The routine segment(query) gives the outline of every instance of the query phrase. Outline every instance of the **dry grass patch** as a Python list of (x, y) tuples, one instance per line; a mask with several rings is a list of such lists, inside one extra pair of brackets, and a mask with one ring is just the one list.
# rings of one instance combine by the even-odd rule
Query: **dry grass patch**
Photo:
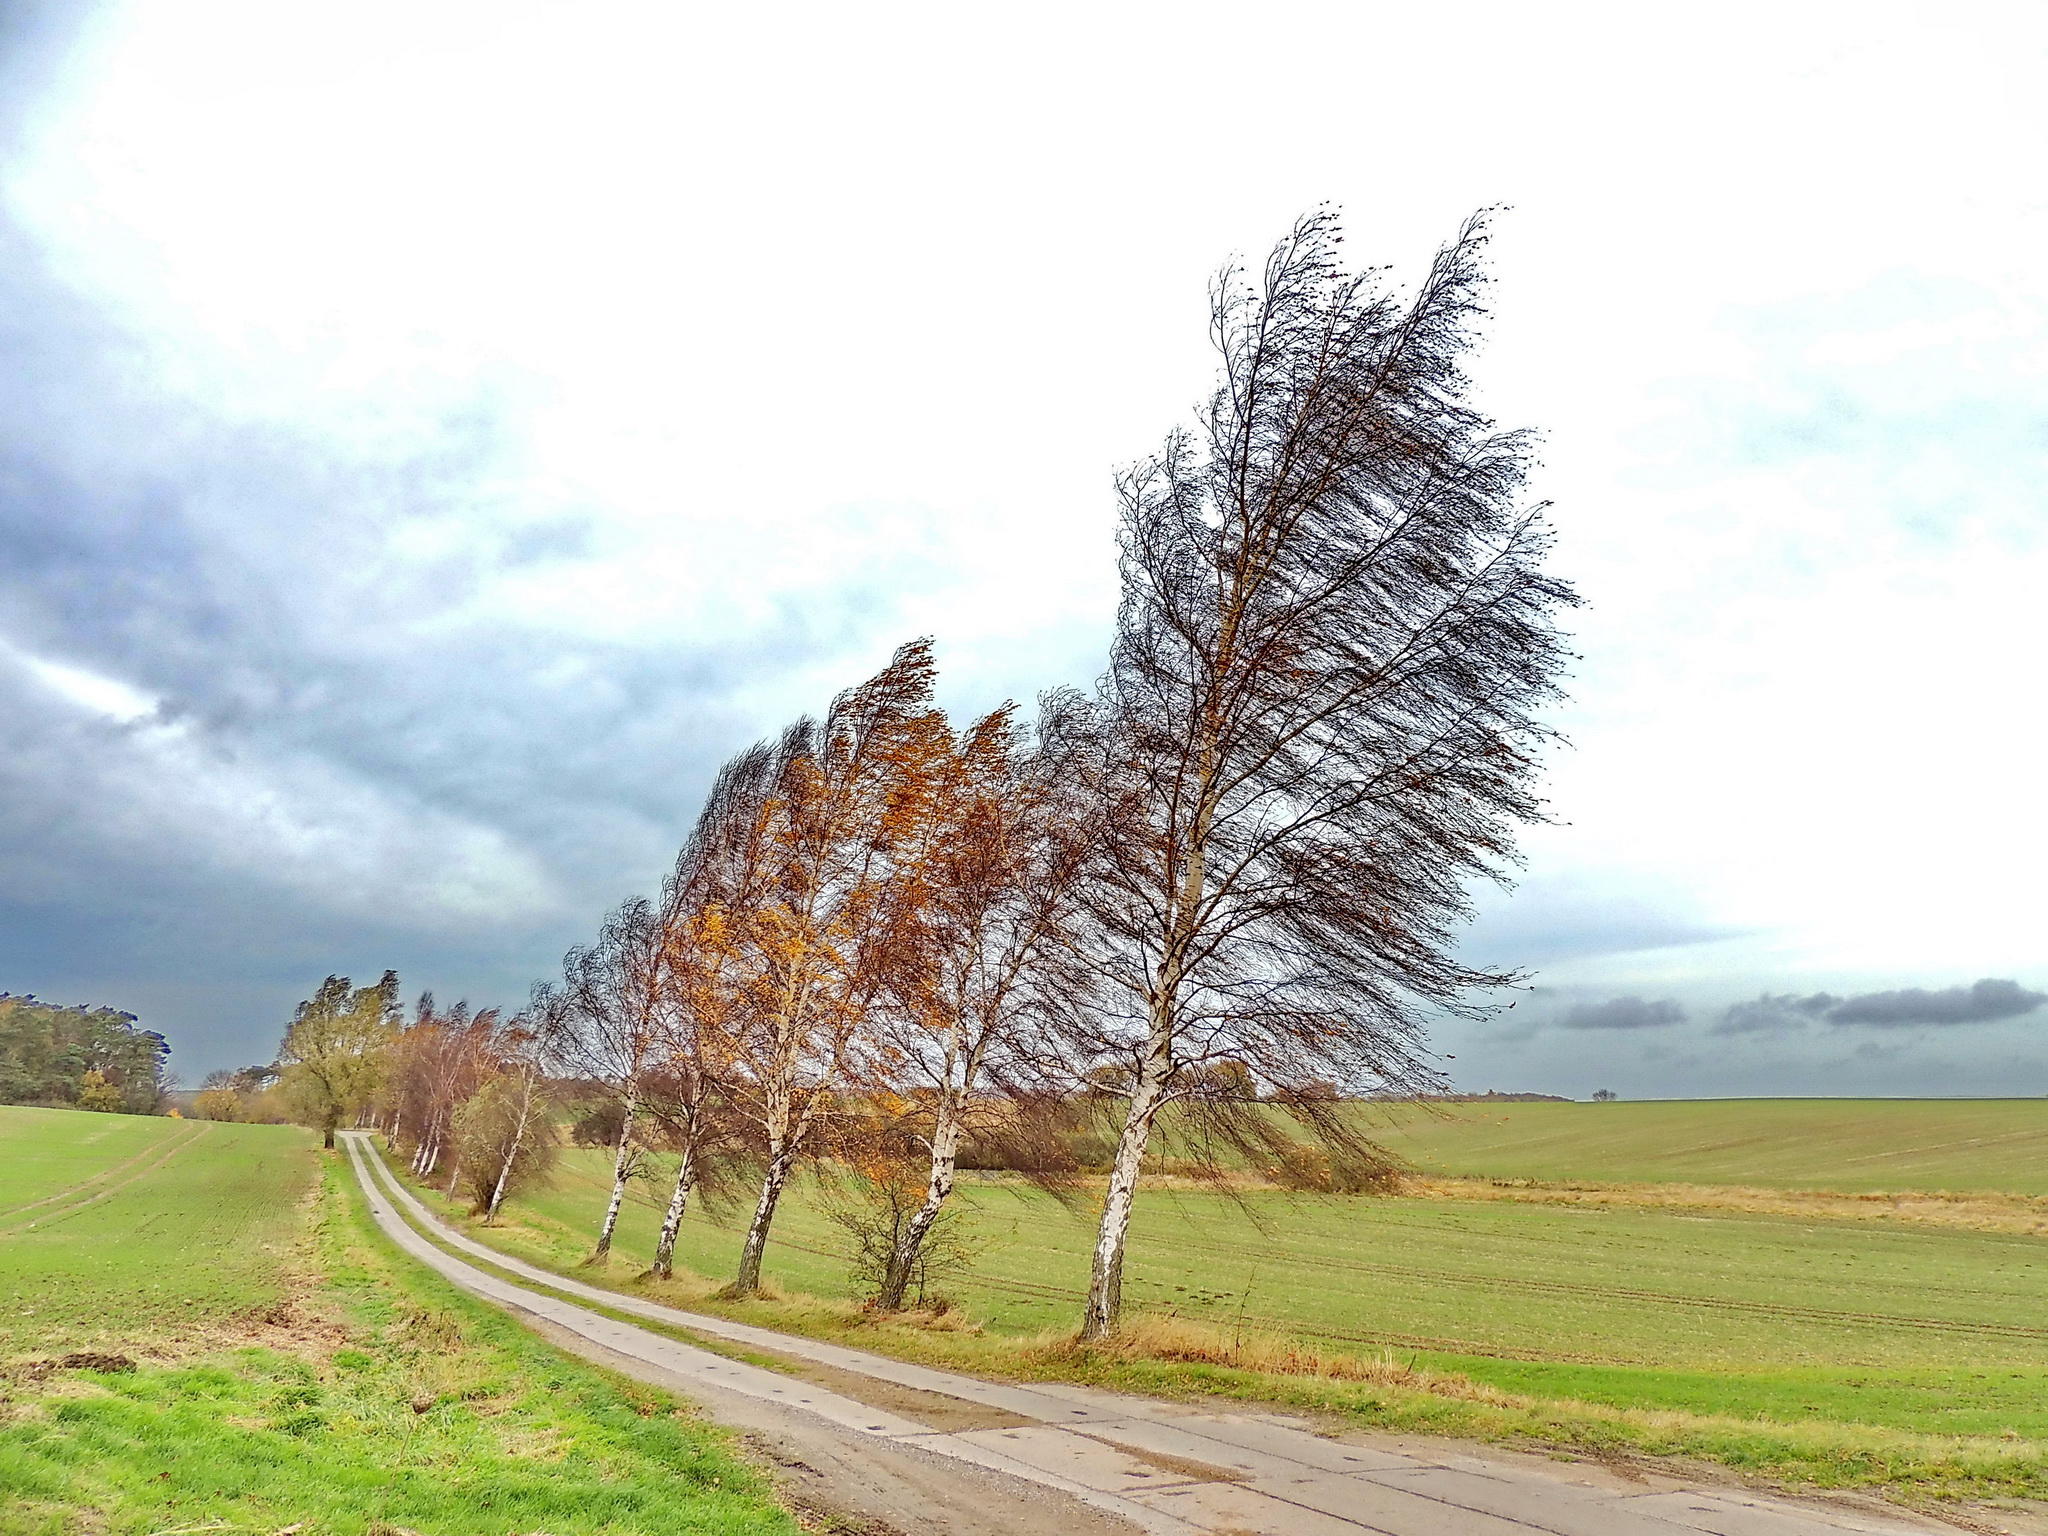
[(1894, 1222), (1966, 1231), (2048, 1237), (2048, 1197), (1916, 1191), (1882, 1192), (1802, 1191), (1755, 1187), (1688, 1184), (1549, 1183), (1533, 1180), (1409, 1176), (1400, 1192), (1422, 1198), (1567, 1206), (1775, 1216), (1809, 1220)]
[(1150, 1315), (1131, 1318), (1108, 1338), (1084, 1344), (1069, 1335), (1048, 1336), (1025, 1343), (1024, 1353), (1046, 1359), (1075, 1356), (1204, 1365), (1259, 1374), (1377, 1385), (1461, 1400), (1508, 1406), (1524, 1405), (1529, 1400), (1471, 1380), (1463, 1375), (1420, 1367), (1386, 1352), (1374, 1357), (1314, 1348), (1280, 1336), (1257, 1332), (1229, 1332), (1173, 1316)]

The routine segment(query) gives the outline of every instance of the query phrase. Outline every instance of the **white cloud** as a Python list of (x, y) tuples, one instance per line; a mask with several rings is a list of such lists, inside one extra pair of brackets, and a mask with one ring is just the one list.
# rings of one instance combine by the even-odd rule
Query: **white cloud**
[[(1280, 5), (1247, 43), (1241, 7), (725, 8), (376, 0), (333, 15), (245, 0), (106, 5), (54, 88), (35, 97), (0, 194), (90, 306), (131, 339), (122, 378), (172, 425), (122, 445), (134, 473), (178, 484), (180, 519), (232, 593), (285, 594), (291, 644), (220, 646), (223, 692), (254, 723), (232, 763), (157, 725), (145, 668), (18, 629), (12, 638), (78, 672), (43, 686), (132, 729), (104, 795), (184, 805), (195, 858), (209, 836), (304, 871), (338, 860), (371, 889), (384, 859), (421, 910), (546, 906), (552, 856), (458, 792), (464, 761), (426, 785), (402, 760), (262, 734), (313, 728), (278, 703), (295, 687), (417, 689), (494, 784), (489, 730), (607, 692), (632, 728), (560, 752), (591, 775), (602, 750), (709, 762), (852, 679), (913, 632), (938, 635), (950, 703), (966, 709), (1092, 674), (1115, 602), (1109, 470), (1145, 452), (1206, 386), (1202, 281), (1225, 251), (1259, 248), (1321, 199), (1347, 204), (1356, 257), (1413, 272), (1470, 208), (1498, 201), (1496, 329), (1474, 372), (1502, 419), (1545, 428), (1562, 567), (1591, 599), (1554, 797), (1564, 825), (1531, 835), (1531, 885), (1493, 928), (1563, 987), (1753, 994), (1795, 978), (1906, 987), (1932, 974), (2006, 975), (2038, 956), (2030, 873), (2048, 862), (2035, 796), (2038, 593), (2048, 584), (2037, 401), (2048, 347), (2048, 209), (2011, 193), (2033, 176), (2048, 18), (2038, 7), (1875, 7), (1846, 33), (1832, 12), (1739, 5), (1714, 17), (1482, 5), (1449, 36), (1436, 13)], [(621, 673), (712, 650), (759, 659), (698, 715), (722, 735), (682, 742)], [(304, 460), (306, 505), (191, 468), (224, 440)], [(489, 673), (473, 724), (435, 665)], [(114, 450), (85, 433), (73, 476)]]
[(125, 724), (151, 716), (157, 709), (160, 701), (123, 681), (74, 666), (28, 654), (0, 641), (0, 659), (11, 659), (40, 684), (73, 705), (109, 721)]

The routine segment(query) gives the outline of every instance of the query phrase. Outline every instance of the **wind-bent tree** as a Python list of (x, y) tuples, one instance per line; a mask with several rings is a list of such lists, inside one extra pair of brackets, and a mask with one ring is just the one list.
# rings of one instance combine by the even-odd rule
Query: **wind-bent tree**
[(620, 1126), (614, 1152), (612, 1187), (597, 1241), (588, 1262), (601, 1262), (609, 1253), (628, 1183), (639, 1170), (642, 1149), (640, 1117), (650, 1077), (660, 1062), (664, 1042), (672, 1033), (668, 1013), (673, 1001), (665, 984), (665, 954), (673, 911), (642, 898), (632, 898), (608, 914), (596, 943), (569, 951), (564, 961), (564, 1007), (557, 1048), (574, 1070), (609, 1093), (620, 1108)]
[(1230, 1083), (1259, 1084), (1324, 1131), (1343, 1130), (1311, 1081), (1401, 1092), (1436, 1083), (1423, 1038), (1428, 1017), (1482, 1012), (1471, 993), (1514, 978), (1464, 964), (1453, 949), (1474, 877), (1506, 878), (1516, 824), (1540, 818), (1532, 755), (1550, 733), (1536, 719), (1567, 659), (1554, 616), (1574, 596), (1540, 569), (1549, 541), (1540, 510), (1522, 500), (1531, 442), (1501, 431), (1471, 405), (1460, 363), (1481, 310), (1483, 219), (1470, 221), (1406, 300), (1339, 266), (1337, 221), (1325, 212), (1301, 220), (1252, 281), (1227, 268), (1212, 290), (1212, 326), (1222, 377), (1195, 430), (1173, 433), (1158, 454), (1120, 477), (1122, 601), (1110, 664), (1095, 699), (1066, 698), (1054, 715), (1062, 765), (1096, 800), (1088, 891), (1095, 961), (1122, 1003), (1109, 1012), (1095, 1049), (1116, 1071), (1125, 1109), (1096, 1244), (1082, 1336), (1113, 1330), (1119, 1313), (1126, 1236), (1145, 1146), (1164, 1105), (1242, 1113)]
[(900, 1086), (896, 1129), (920, 1142), (930, 1159), (922, 1196), (892, 1224), (892, 1240), (879, 1263), (878, 1308), (902, 1308), (923, 1248), (953, 1189), (963, 1135), (1014, 1114), (1019, 1090), (1034, 1086), (1033, 1049), (1043, 1037), (1045, 991), (1067, 1005), (1078, 983), (1067, 963), (1080, 849), (1067, 798), (1050, 782), (1043, 759), (1026, 750), (1009, 704), (938, 744), (907, 808), (915, 828), (895, 843), (883, 928), (889, 1001), (884, 1045), (890, 1075)]
[(448, 1186), (452, 1192), (462, 1172), (461, 1142), (453, 1135), (456, 1114), (494, 1070), (494, 1039), (499, 1023), (499, 1010), (488, 1008), (472, 1013), (466, 1000), (438, 1011), (431, 991), (419, 997), (412, 1021), (401, 1030), (385, 1053), (386, 1069), (378, 1092), (388, 1141), (395, 1148), (410, 1145), (412, 1174), (423, 1179), (436, 1175), (446, 1152), (454, 1151)]
[(861, 1087), (873, 1053), (866, 1026), (885, 971), (878, 930), (892, 843), (903, 831), (900, 796), (933, 738), (932, 665), (928, 641), (905, 645), (879, 674), (835, 699), (822, 722), (799, 721), (768, 752), (758, 782), (758, 807), (746, 823), (744, 863), (761, 868), (759, 900), (749, 910), (727, 907), (727, 937), (744, 978), (746, 1016), (722, 1095), (746, 1121), (763, 1163), (762, 1182), (731, 1291), (738, 1296), (756, 1293), (769, 1230), (789, 1177), (851, 1093)]
[(544, 984), (535, 987), (528, 1010), (496, 1031), (492, 1044), (492, 1071), (458, 1114), (464, 1144), (462, 1160), (470, 1166), (473, 1203), (488, 1222), (493, 1221), (508, 1194), (540, 1184), (551, 1171), (559, 1148), (549, 1112), (550, 1087), (545, 1071), (545, 1052), (559, 1018), (560, 993)]
[(664, 890), (664, 905), (672, 915), (663, 956), (664, 981), (673, 1002), (666, 1015), (670, 1029), (655, 1078), (652, 1110), (678, 1160), (649, 1272), (657, 1279), (672, 1278), (676, 1242), (691, 1198), (703, 1178), (728, 1174), (740, 1126), (720, 1095), (720, 1083), (729, 1082), (746, 1030), (750, 952), (744, 940), (752, 916), (764, 908), (767, 869), (764, 821), (771, 803), (772, 769), (768, 753), (758, 745), (723, 766)]
[(400, 1016), (397, 973), (387, 970), (376, 984), (352, 990), (348, 977), (329, 975), (310, 999), (298, 1006), (279, 1053), (284, 1093), (302, 1120), (323, 1130), (323, 1146), (332, 1148), (340, 1121), (364, 1110), (377, 1088), (385, 1063), (385, 1051), (395, 1037)]

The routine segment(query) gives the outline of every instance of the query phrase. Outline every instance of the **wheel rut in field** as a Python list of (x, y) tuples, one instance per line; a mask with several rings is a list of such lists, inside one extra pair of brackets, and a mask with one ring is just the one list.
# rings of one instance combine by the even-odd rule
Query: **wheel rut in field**
[(44, 1228), (61, 1223), (91, 1206), (114, 1195), (161, 1169), (193, 1144), (207, 1137), (210, 1127), (204, 1122), (191, 1122), (191, 1130), (176, 1132), (120, 1164), (37, 1200), (0, 1214), (0, 1238), (31, 1228)]

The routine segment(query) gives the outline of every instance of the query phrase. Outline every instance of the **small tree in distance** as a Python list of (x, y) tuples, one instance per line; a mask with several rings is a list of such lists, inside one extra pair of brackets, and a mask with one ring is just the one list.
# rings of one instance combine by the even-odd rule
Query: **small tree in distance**
[(453, 1130), (459, 1146), (463, 1185), (470, 1198), (472, 1212), (493, 1221), (506, 1198), (546, 1183), (559, 1155), (558, 1141), (548, 1114), (548, 1086), (538, 1064), (514, 1045), (499, 1067), (455, 1113)]
[(223, 1070), (209, 1074), (193, 1102), (193, 1113), (202, 1119), (221, 1122), (239, 1121), (243, 1114), (242, 1098), (232, 1084), (230, 1072)]
[(86, 1070), (81, 1078), (76, 1103), (81, 1110), (100, 1112), (120, 1112), (124, 1107), (122, 1094), (98, 1068)]
[(564, 960), (563, 1003), (557, 1037), (566, 1060), (582, 1075), (607, 1090), (618, 1106), (618, 1136), (614, 1146), (611, 1190), (597, 1240), (587, 1262), (601, 1263), (609, 1254), (628, 1184), (640, 1172), (644, 1151), (640, 1118), (648, 1076), (659, 1061), (664, 1033), (663, 953), (666, 941), (665, 913), (644, 898), (631, 898), (608, 914), (595, 944), (571, 950)]
[(1610, 1102), (1617, 1099), (1618, 1095), (1611, 1089), (1603, 1088), (1592, 1093), (1592, 1100), (1596, 1102)]
[(348, 977), (329, 975), (309, 1000), (300, 1004), (280, 1050), (281, 1084), (287, 1099), (302, 1122), (322, 1130), (324, 1147), (332, 1149), (339, 1124), (366, 1108), (382, 1077), (385, 1051), (396, 1037), (399, 1013), (397, 973), (387, 970), (376, 984), (352, 990)]

